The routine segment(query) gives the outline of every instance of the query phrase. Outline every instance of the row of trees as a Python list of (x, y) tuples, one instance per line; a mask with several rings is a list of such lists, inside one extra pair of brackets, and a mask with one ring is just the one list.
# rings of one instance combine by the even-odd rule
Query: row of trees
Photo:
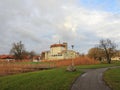
[(103, 39), (101, 40), (100, 40), (99, 44), (93, 48), (92, 48), (88, 51), (88, 55), (90, 58), (94, 58), (96, 60), (100, 60), (100, 61), (104, 59), (105, 61), (106, 59), (109, 64), (111, 63), (111, 58), (117, 54), (118, 52), (117, 48), (116, 50), (117, 45), (112, 41), (109, 39)]
[[(103, 39), (101, 40), (100, 40), (99, 44), (96, 46), (92, 48), (88, 51), (88, 55), (90, 58), (94, 58), (96, 60), (100, 60), (100, 61), (104, 59), (105, 61), (106, 59), (108, 63), (111, 63), (111, 58), (115, 55), (117, 55), (115, 54), (119, 51), (116, 50), (117, 45), (109, 39)], [(36, 55), (34, 51), (29, 52), (25, 50), (24, 45), (24, 43), (23, 45), (21, 41), (17, 43), (13, 43), (13, 45), (10, 51), (11, 54), (14, 55), (15, 59), (20, 60), (27, 58), (32, 59), (34, 55), (35, 56)]]
[(24, 43), (23, 45), (21, 41), (17, 43), (13, 43), (12, 47), (10, 51), (10, 54), (14, 55), (15, 59), (18, 60), (27, 59), (31, 59), (36, 55), (34, 51), (30, 51), (30, 52), (25, 50)]

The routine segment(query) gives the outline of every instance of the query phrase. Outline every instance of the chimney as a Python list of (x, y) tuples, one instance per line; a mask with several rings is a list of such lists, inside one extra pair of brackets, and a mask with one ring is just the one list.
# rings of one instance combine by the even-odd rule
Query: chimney
[(63, 42), (63, 45), (65, 45), (65, 50), (67, 50), (68, 46), (67, 48), (67, 43), (65, 42)]

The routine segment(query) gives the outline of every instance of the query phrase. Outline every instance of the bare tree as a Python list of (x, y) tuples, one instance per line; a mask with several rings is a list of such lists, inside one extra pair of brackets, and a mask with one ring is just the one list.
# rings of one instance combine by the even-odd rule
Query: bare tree
[(30, 51), (32, 52), (29, 52), (30, 59), (32, 60), (35, 55), (36, 57), (36, 53), (34, 51)]
[(99, 48), (103, 49), (104, 51), (105, 56), (108, 63), (110, 64), (111, 62), (111, 57), (116, 53), (116, 49), (117, 45), (109, 39), (104, 39), (106, 40), (103, 39), (101, 40), (100, 40), (99, 44)]
[(10, 53), (14, 55), (15, 59), (20, 60), (21, 60), (25, 57), (24, 56), (25, 51), (24, 44), (23, 45), (21, 41), (17, 43), (13, 43), (12, 50), (11, 48)]
[(88, 52), (87, 56), (91, 58), (94, 58), (96, 60), (100, 60), (101, 61), (104, 56), (103, 51), (104, 53), (103, 49), (96, 47), (92, 48), (88, 51)]

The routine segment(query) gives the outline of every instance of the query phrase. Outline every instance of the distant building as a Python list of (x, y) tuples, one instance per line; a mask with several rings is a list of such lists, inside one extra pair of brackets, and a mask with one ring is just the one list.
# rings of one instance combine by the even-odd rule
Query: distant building
[(113, 61), (120, 61), (120, 57), (114, 57), (110, 59)]
[(41, 57), (42, 60), (54, 60), (65, 59), (69, 59), (74, 58), (79, 56), (79, 54), (73, 50), (68, 50), (68, 46), (67, 43), (62, 43), (64, 44), (54, 44), (50, 46), (50, 50), (48, 51), (46, 51), (42, 52)]
[(0, 55), (0, 60), (4, 60), (8, 61), (15, 60), (14, 56), (12, 55)]
[(33, 62), (39, 62), (40, 60), (40, 56), (34, 56), (33, 58)]

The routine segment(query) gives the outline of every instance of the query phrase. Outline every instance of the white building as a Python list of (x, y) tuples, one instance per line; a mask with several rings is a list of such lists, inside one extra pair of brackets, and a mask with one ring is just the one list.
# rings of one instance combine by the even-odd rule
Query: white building
[(116, 61), (120, 61), (120, 57), (115, 57), (111, 58), (111, 60)]
[(72, 50), (68, 50), (68, 48), (67, 43), (62, 43), (64, 44), (54, 44), (50, 46), (50, 51), (48, 51), (42, 52), (41, 57), (42, 60), (54, 60), (65, 59), (69, 59), (74, 58), (79, 56), (80, 55), (76, 52)]

